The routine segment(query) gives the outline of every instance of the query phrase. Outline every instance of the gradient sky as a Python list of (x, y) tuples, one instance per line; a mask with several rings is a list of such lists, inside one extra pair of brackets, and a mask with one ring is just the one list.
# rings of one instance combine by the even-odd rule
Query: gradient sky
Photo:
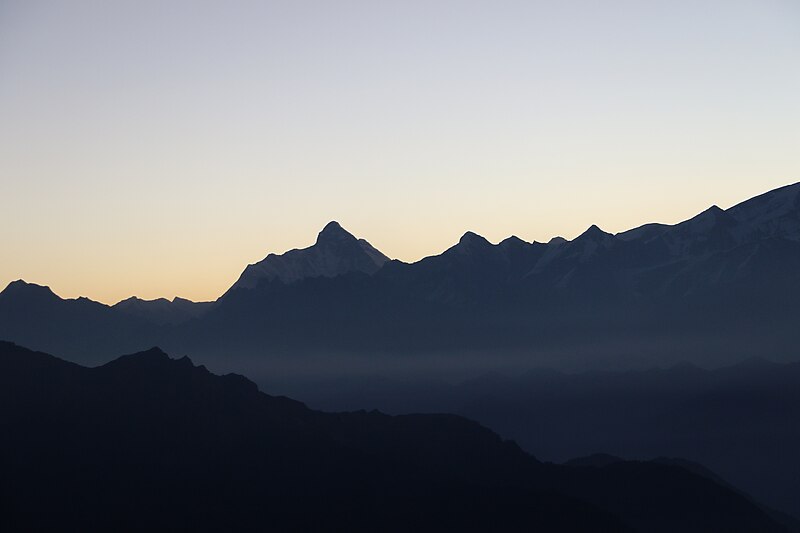
[(795, 0), (641, 1), (300, 1), (0, 1), (0, 286), (18, 278), (49, 285), (64, 298), (84, 295), (110, 304), (131, 295), (214, 299), (233, 283), (245, 266), (273, 252), (310, 245), (325, 222), (333, 218), (392, 257), (409, 261), (443, 251), (469, 229), (496, 242), (513, 233), (529, 241), (576, 236), (593, 223), (612, 233), (652, 221), (678, 222), (714, 204), (726, 207), (766, 190), (800, 180), (800, 3)]

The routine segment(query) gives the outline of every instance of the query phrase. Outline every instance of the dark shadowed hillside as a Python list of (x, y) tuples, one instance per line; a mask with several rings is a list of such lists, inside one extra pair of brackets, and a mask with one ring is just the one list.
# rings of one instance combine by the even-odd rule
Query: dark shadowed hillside
[(653, 463), (622, 462), (600, 469), (543, 464), (474, 422), (451, 415), (415, 415), (392, 417), (376, 412), (326, 413), (310, 410), (297, 401), (261, 394), (253, 383), (238, 375), (216, 376), (184, 359), (173, 360), (157, 349), (123, 357), (98, 368), (86, 368), (5, 342), (0, 345), (0, 419), (5, 434), (1, 442), (4, 529), (144, 530), (151, 529), (237, 530), (254, 528), (280, 530), (414, 530), (710, 531), (781, 531), (782, 527), (738, 493), (678, 466)]
[(709, 370), (685, 363), (664, 369), (618, 372), (586, 372), (571, 374), (542, 369), (513, 375), (494, 373), (452, 384), (441, 380), (417, 378), (394, 379), (378, 376), (352, 376), (346, 379), (280, 385), (276, 378), (271, 385), (322, 409), (376, 408), (392, 413), (444, 411), (457, 413), (481, 422), (542, 459), (558, 462), (600, 451), (627, 458), (650, 458), (667, 455), (696, 460), (768, 505), (800, 517), (800, 430), (800, 363), (779, 364), (762, 359), (750, 359), (733, 366)]

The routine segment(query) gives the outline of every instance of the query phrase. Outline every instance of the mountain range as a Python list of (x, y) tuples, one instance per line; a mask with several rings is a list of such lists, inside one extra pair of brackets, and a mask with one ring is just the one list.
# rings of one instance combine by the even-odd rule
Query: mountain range
[(675, 225), (651, 224), (613, 235), (593, 226), (572, 241), (554, 237), (549, 243), (525, 242), (513, 236), (495, 245), (470, 231), (444, 253), (409, 264), (392, 260), (333, 221), (321, 231), (314, 246), (275, 255), (247, 267), (233, 286), (215, 302), (193, 303), (183, 299), (146, 301), (134, 298), (109, 306), (81, 298), (65, 301), (46, 288), (17, 280), (0, 293), (0, 337), (85, 362), (100, 362), (110, 354), (134, 351), (156, 344), (178, 353), (188, 353), (209, 363), (215, 357), (257, 356), (265, 359), (319, 353), (352, 355), (483, 354), (567, 368), (649, 365), (687, 359), (716, 366), (767, 352), (777, 360), (794, 358), (800, 337), (798, 302), (800, 298), (800, 183), (770, 191), (725, 210), (714, 206), (686, 221)]
[(514, 441), (541, 460), (560, 462), (601, 452), (630, 459), (650, 459), (661, 456), (678, 457), (698, 462), (767, 505), (800, 517), (800, 401), (800, 362), (778, 363), (756, 358), (725, 367), (708, 370), (686, 362), (665, 368), (611, 372), (597, 371), (566, 373), (544, 368), (515, 373), (494, 372), (456, 382), (443, 379), (361, 375), (289, 384), (278, 374), (260, 381), (262, 387), (299, 398), (315, 409), (335, 411), (359, 408), (378, 409), (389, 414), (436, 412), (447, 412), (465, 416)]
[(239, 375), (216, 376), (186, 358), (172, 359), (157, 348), (125, 356), (95, 368), (88, 368), (2, 341), (0, 345), (0, 419), (5, 435), (0, 441), (0, 493), (4, 505), (3, 524), (8, 530), (169, 530), (236, 531), (258, 529), (281, 531), (335, 530), (360, 531), (528, 531), (532, 530), (685, 532), (790, 531), (793, 527), (700, 468), (674, 462), (635, 462), (593, 457), (565, 465), (544, 464), (475, 422), (453, 415), (388, 416), (376, 411), (327, 413), (311, 410), (298, 401), (261, 393), (254, 383)]
[(248, 266), (230, 290), (255, 288), (264, 281), (278, 280), (286, 284), (314, 277), (323, 277), (330, 278), (351, 272), (360, 272), (372, 275), (391, 259), (373, 247), (365, 239), (357, 239), (341, 227), (338, 222), (332, 221), (323, 228), (313, 246), (303, 249), (291, 250), (281, 255), (269, 254), (264, 260)]
[[(159, 351), (115, 360), (120, 354), (141, 352), (157, 344), (172, 353), (186, 354), (217, 372), (242, 372), (264, 387), (298, 398), (327, 411), (376, 407), (389, 413), (450, 412), (474, 419), (549, 462), (590, 455), (570, 467), (612, 469), (635, 468), (613, 456), (640, 459), (674, 455), (704, 464), (769, 506), (798, 516), (800, 465), (794, 452), (800, 442), (796, 421), (800, 411), (798, 360), (800, 333), (800, 183), (763, 194), (725, 210), (713, 207), (678, 225), (649, 224), (613, 235), (593, 226), (573, 240), (555, 238), (544, 244), (511, 237), (495, 244), (470, 231), (443, 253), (410, 264), (392, 260), (333, 221), (324, 227), (313, 246), (276, 255), (246, 267), (235, 284), (214, 302), (130, 298), (110, 306), (84, 298), (62, 299), (47, 287), (15, 280), (0, 293), (0, 338), (66, 358), (70, 363), (5, 344), (2, 349), (45, 363), (41, 382), (16, 377), (12, 364), (2, 387), (10, 391), (0, 407), (14, 405), (34, 420), (27, 407), (38, 403), (13, 382), (63, 401), (64, 376), (95, 396), (76, 405), (65, 420), (87, 433), (62, 441), (71, 430), (52, 416), (53, 433), (17, 443), (46, 458), (58, 453), (50, 442), (66, 443), (71, 462), (91, 434), (90, 421), (104, 418), (92, 401), (136, 416), (100, 382), (108, 379), (133, 399), (149, 389), (128, 389), (108, 372), (128, 361), (138, 362), (122, 381), (147, 374), (147, 380), (168, 383), (177, 364), (189, 370), (180, 383), (220, 379), (254, 389), (240, 378), (211, 378), (185, 360), (172, 361)], [(429, 486), (452, 489), (478, 506), (530, 498), (529, 490), (555, 498), (534, 509), (545, 525), (554, 517), (541, 509), (570, 507), (576, 499), (591, 507), (575, 514), (614, 530), (620, 523), (641, 530), (641, 524), (570, 486), (556, 498), (550, 485), (513, 484), (502, 489), (510, 499), (480, 499), (458, 482), (425, 477), (426, 466), (412, 471)], [(348, 427), (392, 427), (399, 420), (429, 421), (362, 414), (337, 418)], [(65, 500), (54, 507), (67, 514), (98, 501), (113, 507), (108, 495), (91, 492), (98, 478), (85, 479), (88, 502)], [(570, 472), (541, 463), (518, 449), (514, 460), (543, 472)], [(346, 446), (336, 460), (360, 473), (366, 464)], [(48, 498), (70, 491), (52, 479), (67, 466), (57, 462), (56, 473), (39, 471), (53, 487)], [(302, 416), (301, 427), (326, 417), (288, 400)], [(278, 488), (267, 493), (290, 507), (303, 488), (283, 479), (294, 495), (281, 501)], [(166, 444), (181, 465), (178, 451), (189, 446), (177, 437)], [(350, 485), (349, 498), (374, 498), (372, 494)], [(189, 408), (159, 388), (159, 399)], [(131, 436), (106, 419), (111, 435)], [(508, 508), (510, 523), (529, 513)], [(26, 423), (7, 409), (5, 415), (22, 429)], [(326, 510), (345, 522), (338, 503)], [(146, 373), (141, 361), (163, 362)], [(86, 464), (87, 472), (100, 477), (98, 464)], [(333, 458), (327, 444), (314, 452)], [(216, 443), (235, 456), (232, 442)], [(238, 508), (251, 524), (253, 509)], [(151, 489), (148, 479), (137, 478), (138, 486)], [(387, 476), (396, 466), (377, 465)], [(415, 486), (405, 477), (398, 490)], [(192, 460), (221, 461), (201, 454)], [(353, 477), (374, 488), (377, 481)], [(18, 508), (35, 505), (32, 496)], [(117, 465), (127, 475), (132, 466)], [(188, 510), (188, 501), (173, 501)], [(140, 456), (145, 465), (153, 456)]]

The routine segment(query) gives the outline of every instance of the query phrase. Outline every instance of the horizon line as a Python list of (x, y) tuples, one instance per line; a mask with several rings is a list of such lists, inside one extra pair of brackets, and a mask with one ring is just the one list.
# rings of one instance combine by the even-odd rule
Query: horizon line
[[(717, 204), (713, 204), (689, 218), (671, 224), (653, 221), (644, 223), (625, 230), (614, 233), (607, 232), (594, 223), (585, 230), (571, 239), (564, 238), (560, 235), (555, 235), (547, 241), (527, 241), (513, 234), (506, 237), (495, 243), (471, 230), (466, 230), (460, 238), (470, 234), (475, 235), (485, 240), (492, 246), (498, 246), (503, 242), (509, 239), (516, 238), (529, 245), (538, 244), (548, 245), (556, 240), (571, 242), (595, 228), (608, 235), (617, 236), (649, 225), (660, 225), (672, 227), (690, 220), (716, 207), (720, 209)], [(172, 303), (176, 300), (183, 300), (195, 303), (212, 303), (217, 301), (228, 291), (230, 287), (213, 299), (205, 300), (195, 300), (176, 295), (171, 298), (163, 296), (148, 299), (140, 297), (134, 294), (112, 303), (82, 295), (71, 298), (65, 298), (59, 295), (50, 285), (27, 280), (23, 278), (9, 281), (0, 293), (5, 292), (12, 284), (21, 283), (47, 289), (60, 299), (67, 300), (79, 300), (84, 299), (110, 307), (131, 299), (147, 302), (164, 300)], [(793, 187), (800, 186), (800, 181), (798, 181), (774, 188), (738, 202), (721, 211), (727, 211), (742, 204), (781, 190)], [(387, 256), (392, 261), (399, 261), (405, 264), (414, 264), (431, 257), (435, 257), (458, 245), (459, 241), (438, 253), (424, 256), (414, 261), (409, 262)], [(281, 256), (291, 251), (308, 249), (316, 245), (316, 243), (303, 248), (293, 248), (280, 253), (270, 252), (261, 260), (254, 263), (249, 263), (246, 267), (262, 261), (271, 255)], [(347, 233), (357, 239), (363, 240), (346, 229), (336, 220), (331, 220), (324, 225), (320, 233), (333, 223)]]

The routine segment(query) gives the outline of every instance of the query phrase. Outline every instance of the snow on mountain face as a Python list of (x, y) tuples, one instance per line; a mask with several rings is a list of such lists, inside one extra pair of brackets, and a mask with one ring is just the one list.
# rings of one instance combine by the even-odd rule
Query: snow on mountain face
[(732, 248), (739, 244), (734, 234), (737, 223), (728, 213), (717, 206), (713, 206), (688, 220), (671, 227), (659, 236), (666, 245), (673, 257), (696, 256)]
[(800, 242), (800, 182), (770, 191), (739, 204), (729, 209), (727, 213), (740, 224), (735, 233), (742, 239), (754, 239), (774, 237), (779, 237)]
[(319, 234), (316, 243), (308, 248), (291, 250), (281, 255), (269, 254), (264, 260), (248, 266), (232, 288), (254, 288), (263, 280), (271, 280), (276, 279), (288, 284), (302, 279), (314, 277), (333, 277), (350, 272), (362, 272), (371, 275), (390, 259), (363, 239), (358, 239), (341, 227), (336, 221), (327, 224)]
[(670, 228), (669, 225), (657, 223), (651, 223), (619, 233), (614, 236), (620, 240), (625, 242), (634, 241), (647, 242), (657, 237), (662, 234)]
[(493, 245), (483, 237), (473, 232), (467, 231), (460, 239), (458, 244), (450, 249), (459, 254), (472, 254), (484, 252), (493, 248)]
[(671, 257), (699, 256), (770, 238), (780, 238), (800, 242), (800, 182), (765, 193), (725, 210), (714, 206), (688, 220), (675, 225), (649, 224), (617, 234), (617, 238), (626, 242), (653, 243), (659, 240), (667, 248)]
[(573, 241), (573, 245), (578, 247), (576, 251), (579, 255), (579, 262), (586, 262), (593, 258), (596, 253), (602, 249), (607, 249), (614, 245), (615, 237), (611, 234), (602, 231), (597, 225), (593, 225)]
[(592, 225), (583, 233), (571, 241), (558, 237), (553, 238), (547, 245), (547, 249), (532, 269), (528, 272), (527, 276), (535, 276), (556, 265), (562, 265), (567, 262), (576, 264), (590, 262), (599, 252), (606, 251), (615, 245), (616, 237), (601, 230), (597, 225)]

